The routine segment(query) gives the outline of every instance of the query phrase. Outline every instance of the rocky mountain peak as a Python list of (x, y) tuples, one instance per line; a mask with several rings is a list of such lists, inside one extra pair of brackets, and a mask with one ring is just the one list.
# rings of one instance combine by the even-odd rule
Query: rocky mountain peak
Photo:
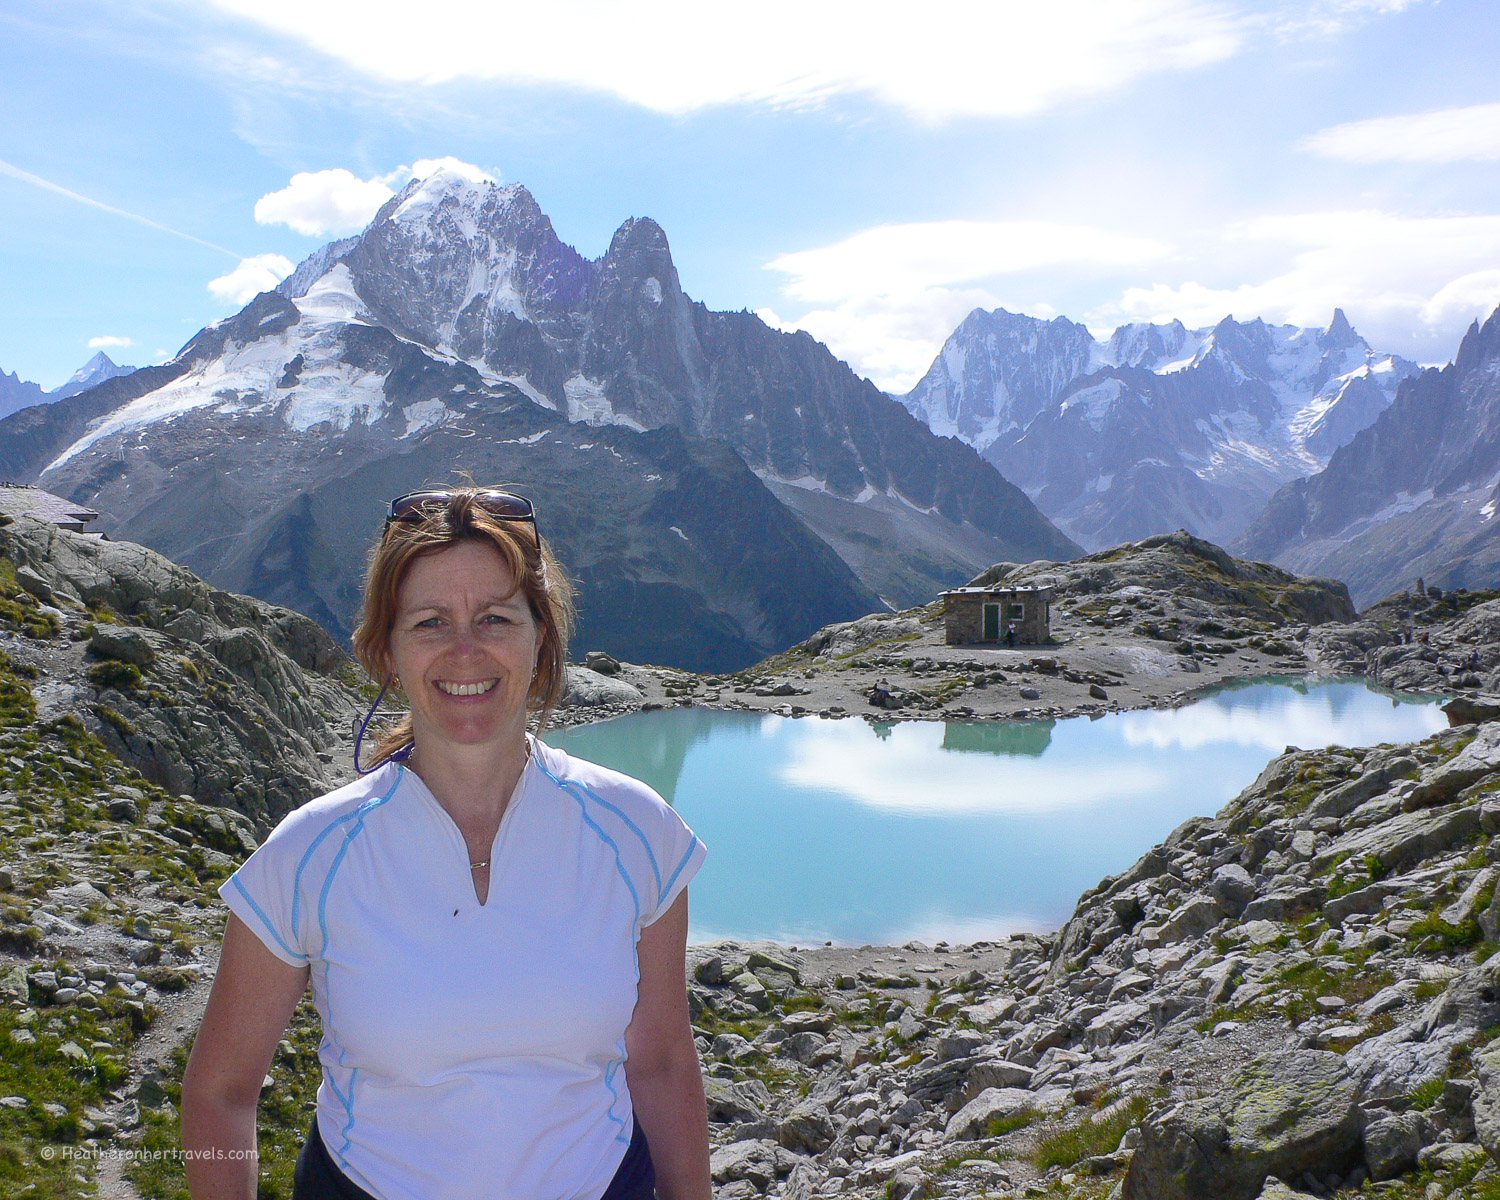
[(1164, 325), (1141, 322), (1118, 326), (1108, 342), (1107, 355), (1112, 364), (1153, 369), (1182, 357), (1193, 349), (1191, 335), (1181, 321), (1176, 319)]
[(1455, 368), (1461, 372), (1476, 370), (1500, 358), (1500, 307), (1481, 325), (1477, 320), (1472, 322), (1462, 341), (1454, 362)]
[(680, 287), (667, 236), (660, 226), (651, 218), (630, 218), (615, 232), (608, 250), (599, 263), (599, 289), (601, 301), (609, 303), (617, 292), (633, 291), (650, 306), (660, 306), (665, 298), (681, 296)]
[(1368, 344), (1357, 333), (1348, 320), (1342, 308), (1335, 308), (1330, 324), (1319, 340), (1320, 347), (1326, 350), (1330, 350), (1353, 347), (1368, 349)]
[[(531, 322), (545, 329), (567, 315), (592, 288), (595, 266), (561, 241), (529, 190), (518, 184), (502, 186), (489, 179), (472, 179), (452, 170), (441, 170), (423, 180), (414, 180), (383, 206), (370, 225), (338, 259), (349, 267), (355, 292), (376, 321), (411, 340), (472, 361), (495, 362), (504, 370), (506, 355), (495, 351), (514, 321)], [(335, 265), (324, 256), (325, 270)]]
[(1368, 603), (1403, 588), (1419, 576), (1444, 588), (1490, 583), (1500, 560), (1493, 522), (1500, 455), (1500, 313), (1499, 309), (1481, 325), (1476, 322), (1466, 334), (1453, 363), (1440, 370), (1424, 370), (1403, 381), (1393, 403), (1333, 453), (1323, 471), (1278, 489), (1239, 544), (1248, 553), (1297, 569), (1345, 578), (1357, 602)]
[(1122, 324), (1105, 343), (1063, 317), (1046, 322), (999, 311), (971, 313), (950, 337), (922, 380), (901, 402), (936, 433), (965, 440), (1029, 495), (1064, 531), (1091, 549), (1182, 526), (1201, 536), (1227, 541), (1242, 531), (1281, 483), (1310, 474), (1389, 406), (1401, 381), (1416, 372), (1415, 364), (1371, 350), (1339, 310), (1326, 330), (1225, 317), (1212, 327), (1189, 330), (1182, 322)]
[(648, 217), (632, 217), (623, 222), (614, 234), (606, 257), (617, 257), (629, 254), (658, 252), (670, 255), (667, 237), (664, 231), (656, 221)]
[[(748, 312), (715, 313), (683, 295), (665, 232), (649, 218), (624, 222), (604, 255), (591, 261), (564, 243), (527, 189), (449, 171), (407, 184), (357, 237), (326, 245), (236, 316), (202, 331), (171, 363), (104, 386), (114, 403), (74, 405), (0, 443), (11, 477), (54, 480), (61, 494), (96, 497), (114, 535), (140, 537), (217, 579), (299, 607), (335, 628), (346, 629), (360, 567), (344, 527), (351, 495), (373, 514), (383, 498), (458, 469), (535, 483), (592, 608), (585, 614), (601, 644), (667, 662), (748, 662), (836, 613), (925, 599), (996, 558), (1068, 558), (1078, 550), (970, 448), (941, 440), (809, 337), (777, 332)], [(789, 585), (785, 561), (822, 559)], [(761, 513), (743, 529), (723, 513)], [(675, 496), (703, 498), (680, 511)], [(149, 425), (162, 436), (133, 438)]]

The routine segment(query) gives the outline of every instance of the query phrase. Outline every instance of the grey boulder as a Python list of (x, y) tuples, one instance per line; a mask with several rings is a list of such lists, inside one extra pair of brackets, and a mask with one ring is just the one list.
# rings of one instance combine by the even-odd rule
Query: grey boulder
[(1147, 1116), (1141, 1125), (1141, 1139), (1124, 1180), (1122, 1200), (1255, 1200), (1271, 1174), (1283, 1179), (1297, 1179), (1308, 1169), (1346, 1171), (1361, 1159), (1361, 1128), (1356, 1089), (1338, 1054), (1303, 1050), (1270, 1054), (1246, 1064), (1218, 1097), (1184, 1102)]

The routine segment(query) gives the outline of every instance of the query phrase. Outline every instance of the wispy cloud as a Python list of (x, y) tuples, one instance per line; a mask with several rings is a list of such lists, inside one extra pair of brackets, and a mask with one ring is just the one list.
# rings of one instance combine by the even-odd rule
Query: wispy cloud
[(135, 345), (134, 339), (127, 336), (105, 335), (89, 338), (87, 344), (88, 348), (95, 350), (118, 348), (122, 349)]
[(1416, 114), (1382, 117), (1336, 125), (1312, 135), (1302, 142), (1304, 148), (1326, 157), (1354, 163), (1418, 162), (1433, 163), (1500, 159), (1500, 102)]
[(65, 197), (76, 202), (137, 223), (170, 235), (199, 245), (237, 259), (241, 256), (225, 247), (163, 224), (145, 216), (110, 205), (67, 188), (18, 167), (4, 160), (0, 160), (0, 174)]
[[(282, 33), (372, 76), (422, 85), (464, 78), (558, 85), (609, 93), (651, 110), (679, 114), (726, 102), (805, 106), (842, 94), (862, 94), (930, 120), (966, 115), (1011, 116), (1041, 111), (1079, 97), (1107, 94), (1149, 73), (1199, 68), (1232, 56), (1241, 46), (1246, 19), (1224, 0), (1059, 0), (1041, 6), (1026, 0), (936, 0), (920, 10), (894, 0), (826, 0), (813, 6), (794, 0), (765, 0), (751, 13), (736, 5), (704, 5), (693, 0), (644, 0), (631, 4), (567, 0), (542, 5), (490, 0), (454, 0), (442, 21), (412, 21), (407, 7), (392, 3), (364, 5), (356, 17), (338, 0), (214, 0), (219, 8)], [(558, 53), (507, 53), (497, 47), (566, 47)]]
[[(1334, 307), (1343, 307), (1373, 345), (1398, 346), (1422, 328), (1455, 342), (1466, 323), (1500, 305), (1500, 215), (1413, 217), (1376, 211), (1330, 211), (1268, 216), (1236, 225), (1198, 249), (1186, 281), (1127, 289), (1118, 300), (1088, 314), (1091, 323), (1179, 318), (1189, 325), (1208, 325), (1229, 314), (1312, 325), (1325, 323)], [(1197, 280), (1224, 276), (1226, 260), (1245, 262), (1249, 259), (1278, 264), (1259, 279), (1227, 287)]]
[(290, 260), (279, 254), (269, 253), (244, 258), (235, 269), (210, 281), (207, 286), (208, 291), (218, 299), (232, 305), (243, 305), (260, 293), (271, 289), (293, 272), (294, 267)]
[[(781, 328), (801, 328), (823, 341), (861, 373), (894, 392), (907, 390), (917, 381), (956, 324), (974, 307), (996, 307), (1006, 278), (1051, 268), (1081, 269), (1096, 274), (1136, 269), (1169, 256), (1171, 248), (1154, 239), (1087, 226), (1021, 220), (921, 222), (867, 228), (832, 245), (781, 255), (766, 265), (786, 277), (782, 289), (789, 304), (806, 310), (789, 319), (768, 308), (760, 311), (762, 318)], [(1048, 305), (1010, 300), (1008, 305), (1044, 317), (1057, 315)]]

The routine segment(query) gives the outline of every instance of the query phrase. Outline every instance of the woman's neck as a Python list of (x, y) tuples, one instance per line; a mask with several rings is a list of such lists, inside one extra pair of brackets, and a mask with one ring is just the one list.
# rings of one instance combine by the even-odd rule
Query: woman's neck
[(530, 745), (524, 733), (499, 743), (468, 746), (445, 744), (424, 737), (417, 730), (413, 750), (407, 764), (420, 778), (440, 804), (462, 825), (469, 821), (499, 820), (515, 790), (530, 755)]

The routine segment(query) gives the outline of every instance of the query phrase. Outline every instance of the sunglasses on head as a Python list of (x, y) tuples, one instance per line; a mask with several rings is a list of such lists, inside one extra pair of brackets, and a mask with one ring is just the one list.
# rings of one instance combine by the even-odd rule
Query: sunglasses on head
[(405, 494), (390, 502), (385, 523), (386, 530), (393, 522), (425, 519), (429, 514), (426, 510), (444, 507), (460, 495), (471, 495), (475, 503), (486, 512), (499, 519), (531, 522), (539, 546), (540, 538), (534, 505), (527, 498), (502, 491), (489, 489), (471, 493), (430, 488)]

